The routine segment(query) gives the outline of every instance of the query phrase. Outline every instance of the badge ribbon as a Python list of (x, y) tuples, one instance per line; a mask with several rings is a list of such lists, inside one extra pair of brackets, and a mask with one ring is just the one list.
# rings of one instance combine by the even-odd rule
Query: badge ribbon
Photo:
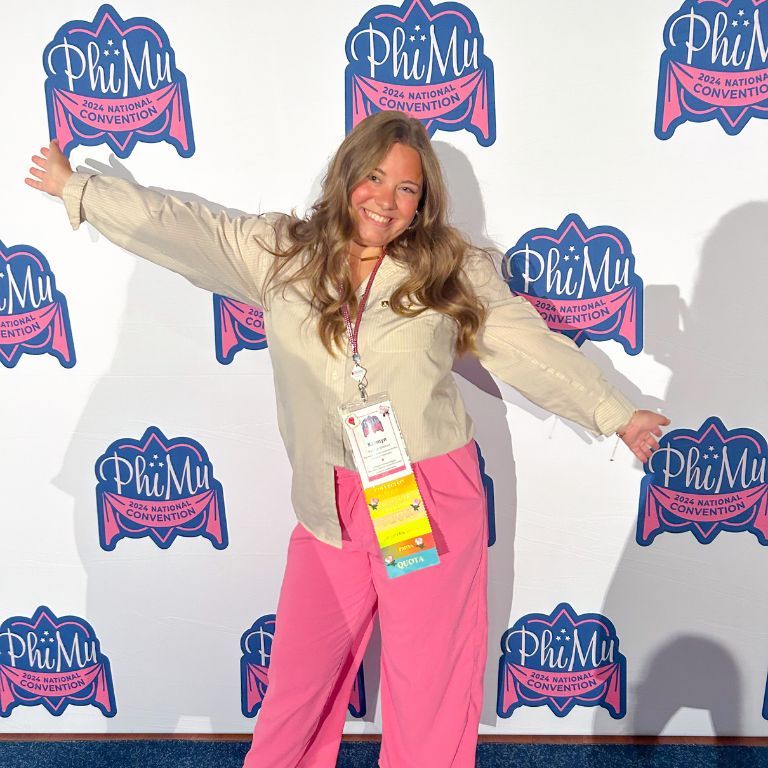
[(373, 282), (384, 258), (383, 254), (374, 266), (361, 299), (353, 327), (347, 305), (343, 305), (342, 311), (352, 352), (353, 367), (350, 374), (359, 388), (363, 405), (359, 403), (347, 404), (340, 409), (347, 437), (364, 490), (366, 500), (388, 575), (394, 578), (438, 564), (439, 559), (424, 501), (417, 484), (391, 402), (382, 394), (369, 398), (367, 391), (368, 381), (358, 348), (358, 332)]

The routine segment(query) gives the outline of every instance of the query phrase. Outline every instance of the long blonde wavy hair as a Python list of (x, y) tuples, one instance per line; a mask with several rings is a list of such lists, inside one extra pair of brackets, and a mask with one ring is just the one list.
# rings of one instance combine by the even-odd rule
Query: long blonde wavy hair
[[(331, 161), (322, 184), (322, 194), (305, 217), (289, 216), (279, 228), (272, 253), (276, 256), (268, 281), (279, 285), (305, 280), (310, 287), (312, 307), (318, 314), (318, 329), (321, 340), (330, 353), (344, 346), (344, 324), (340, 309), (347, 302), (353, 317), (357, 310), (357, 297), (350, 278), (348, 259), (348, 245), (355, 232), (355, 215), (350, 204), (350, 194), (378, 165), (393, 144), (400, 143), (416, 149), (421, 158), (423, 181), (422, 193), (415, 222), (386, 248), (388, 257), (408, 266), (409, 275), (391, 294), (389, 305), (400, 316), (415, 317), (429, 307), (450, 317), (457, 323), (456, 353), (475, 351), (475, 338), (485, 318), (485, 309), (461, 269), (465, 258), (472, 245), (447, 222), (447, 194), (439, 162), (422, 123), (400, 112), (381, 111), (363, 120), (348, 134)], [(301, 255), (302, 265), (288, 275), (283, 274), (289, 263)]]

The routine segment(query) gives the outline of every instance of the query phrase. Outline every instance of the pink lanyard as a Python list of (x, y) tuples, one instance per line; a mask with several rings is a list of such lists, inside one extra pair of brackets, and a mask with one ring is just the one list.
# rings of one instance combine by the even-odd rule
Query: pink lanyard
[(348, 306), (345, 302), (341, 309), (346, 328), (347, 335), (352, 349), (352, 359), (354, 364), (351, 373), (352, 378), (357, 382), (363, 402), (367, 402), (367, 380), (366, 375), (367, 371), (361, 364), (361, 358), (358, 348), (358, 334), (362, 318), (374, 280), (386, 254), (384, 252), (377, 261), (370, 275), (360, 302), (355, 320), (354, 329), (352, 324)]

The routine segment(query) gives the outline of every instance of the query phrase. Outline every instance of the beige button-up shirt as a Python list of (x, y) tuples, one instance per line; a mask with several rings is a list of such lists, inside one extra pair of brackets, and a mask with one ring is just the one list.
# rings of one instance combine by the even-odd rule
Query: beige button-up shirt
[[(331, 356), (321, 344), (308, 303), (306, 285), (294, 284), (265, 296), (264, 281), (274, 257), (257, 241), (274, 242), (275, 215), (231, 217), (121, 179), (74, 173), (63, 191), (69, 220), (75, 229), (85, 220), (118, 246), (179, 273), (201, 288), (263, 307), (276, 388), (278, 424), (293, 469), (292, 500), (298, 520), (319, 539), (340, 548), (341, 534), (335, 504), (334, 465), (355, 468), (344, 442), (339, 406), (360, 397), (355, 382), (351, 379), (351, 354)], [(407, 273), (407, 266), (386, 257), (374, 281), (360, 328), (359, 346), (372, 394), (386, 391), (392, 399), (411, 459), (417, 461), (456, 449), (472, 439), (473, 429), (452, 374), (456, 328), (454, 320), (431, 309), (415, 318), (403, 318), (389, 309), (388, 298)], [(491, 261), (483, 255), (468, 254), (464, 270), (488, 309), (487, 322), (478, 337), (481, 364), (538, 405), (606, 436), (628, 422), (634, 410), (631, 403), (605, 381), (597, 367), (565, 336), (550, 331), (529, 301), (512, 295)]]

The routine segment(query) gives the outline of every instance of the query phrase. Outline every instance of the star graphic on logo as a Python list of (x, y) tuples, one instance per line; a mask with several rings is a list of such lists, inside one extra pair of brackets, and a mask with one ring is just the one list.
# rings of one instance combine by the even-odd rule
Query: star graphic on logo
[(426, 35), (424, 35), (422, 34), (420, 38), (421, 41), (426, 41)]
[(410, 41), (413, 42), (414, 42), (416, 38), (415, 35), (411, 35), (409, 38)]

